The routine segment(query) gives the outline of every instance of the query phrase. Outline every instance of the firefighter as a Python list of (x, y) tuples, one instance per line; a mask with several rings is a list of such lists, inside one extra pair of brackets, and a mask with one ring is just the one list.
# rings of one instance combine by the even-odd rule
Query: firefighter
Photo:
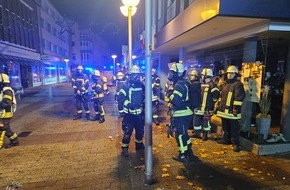
[[(191, 105), (190, 107), (192, 111), (193, 111), (201, 105), (201, 86), (199, 74), (197, 70), (191, 70), (189, 74), (190, 90), (189, 88), (190, 93), (190, 97)], [(191, 129), (193, 129), (194, 123), (195, 122), (192, 122)]]
[(82, 104), (85, 111), (87, 120), (90, 120), (90, 112), (88, 104), (89, 98), (88, 96), (89, 80), (88, 76), (83, 72), (83, 66), (79, 65), (77, 68), (77, 70), (73, 78), (72, 79), (72, 84), (74, 91), (76, 102), (77, 115), (76, 116), (74, 119), (75, 120), (81, 119), (82, 117), (82, 111), (83, 113)]
[(6, 146), (6, 148), (10, 148), (14, 146), (18, 146), (19, 145), (19, 141), (16, 133), (12, 131), (10, 125), (10, 121), (12, 118), (15, 110), (16, 102), (15, 95), (13, 90), (10, 85), (10, 81), (8, 75), (4, 74), (5, 73), (0, 73), (0, 117), (1, 121), (0, 126), (0, 149), (2, 148), (4, 141), (4, 137), (7, 136), (10, 140), (10, 144)]
[(176, 156), (171, 157), (177, 161), (185, 163), (191, 161), (193, 157), (192, 148), (191, 150), (192, 145), (187, 131), (192, 121), (193, 111), (190, 109), (189, 84), (184, 78), (186, 71), (182, 63), (178, 62), (179, 63), (172, 63), (169, 70), (168, 79), (173, 82), (174, 86), (173, 94), (170, 97), (170, 101), (172, 105), (172, 122), (175, 129), (175, 136), (178, 146), (179, 150), (179, 154)]
[(144, 114), (143, 116), (144, 111), (145, 89), (144, 85), (140, 82), (141, 70), (137, 65), (133, 65), (129, 72), (129, 78), (127, 82), (123, 85), (119, 93), (118, 98), (118, 103), (119, 107), (118, 108), (124, 111), (124, 114), (122, 124), (123, 135), (122, 142), (122, 155), (127, 158), (129, 155), (128, 149), (133, 129), (135, 129), (135, 147), (136, 151), (140, 150), (144, 150), (143, 138), (144, 134)]
[(200, 138), (201, 131), (203, 134), (201, 139), (205, 141), (208, 140), (208, 133), (210, 132), (211, 128), (210, 119), (213, 113), (214, 107), (219, 97), (220, 92), (216, 84), (213, 80), (213, 73), (212, 69), (206, 68), (204, 68), (201, 73), (202, 77), (202, 82), (201, 87), (202, 93), (201, 100), (201, 104), (199, 108), (195, 109), (194, 125), (195, 137)]
[(152, 75), (151, 73), (152, 79), (152, 107), (153, 117), (153, 121), (156, 125), (160, 125), (158, 117), (159, 105), (158, 95), (160, 90), (160, 78), (157, 74), (157, 72), (156, 68), (152, 68)]
[(108, 80), (106, 76), (102, 76), (103, 88), (106, 95), (110, 94), (109, 93), (108, 84)]
[(91, 120), (94, 121), (99, 121), (99, 123), (101, 123), (105, 122), (105, 112), (103, 104), (105, 95), (105, 92), (103, 88), (103, 83), (100, 77), (101, 77), (101, 74), (99, 70), (95, 70), (93, 75), (92, 78), (92, 99), (94, 103), (95, 117), (92, 117)]
[(241, 108), (243, 101), (245, 97), (245, 93), (243, 85), (237, 78), (238, 74), (238, 70), (235, 66), (231, 65), (227, 69), (225, 81), (224, 85), (221, 91), (219, 105), (217, 111), (217, 116), (221, 118), (222, 122), (222, 128), (224, 133), (222, 139), (216, 142), (220, 144), (233, 144), (233, 151), (238, 152), (240, 151), (239, 132), (239, 122), (237, 121), (241, 119)]
[(117, 98), (122, 87), (126, 82), (127, 77), (125, 75), (122, 71), (119, 71), (116, 76), (116, 88), (115, 99), (116, 105), (115, 103), (116, 108), (113, 109), (119, 110), (115, 112), (117, 112), (117, 115), (119, 118), (123, 116), (124, 113), (123, 112), (122, 108), (120, 109), (118, 109), (118, 103), (117, 99), (119, 98)]

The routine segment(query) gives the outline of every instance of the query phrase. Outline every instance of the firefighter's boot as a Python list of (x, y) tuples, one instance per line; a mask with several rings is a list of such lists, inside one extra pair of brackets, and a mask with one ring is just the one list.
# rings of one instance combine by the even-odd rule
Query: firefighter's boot
[(122, 147), (122, 151), (121, 154), (125, 157), (129, 157), (128, 147), (127, 149), (127, 147)]
[(90, 117), (90, 114), (88, 113), (86, 113), (86, 119), (88, 120), (92, 119)]
[(82, 114), (81, 113), (77, 113), (77, 115), (72, 119), (74, 120), (78, 120), (82, 118)]
[(100, 114), (96, 114), (95, 116), (91, 118), (91, 121), (99, 121), (100, 119)]
[(99, 123), (101, 123), (105, 122), (105, 118), (104, 115), (101, 115), (99, 121)]
[(138, 143), (137, 142), (135, 143), (136, 151), (143, 150), (145, 149), (145, 147), (143, 143), (144, 142)]
[(188, 162), (188, 159), (186, 155), (184, 154), (186, 153), (180, 153), (176, 156), (172, 156), (172, 159), (179, 162), (186, 163)]
[(208, 131), (204, 131), (203, 134), (202, 140), (205, 141), (209, 140), (208, 139)]
[(195, 138), (199, 138), (200, 139), (201, 138), (200, 133), (201, 135), (201, 130), (194, 130), (193, 136), (191, 137)]
[(11, 148), (15, 146), (19, 146), (20, 143), (19, 142), (18, 137), (17, 137), (13, 139), (10, 139), (10, 144), (6, 145), (5, 149), (6, 148)]

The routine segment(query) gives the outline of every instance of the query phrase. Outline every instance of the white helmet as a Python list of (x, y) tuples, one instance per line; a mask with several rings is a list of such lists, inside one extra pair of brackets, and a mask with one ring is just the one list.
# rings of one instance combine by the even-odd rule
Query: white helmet
[(94, 75), (100, 77), (101, 75), (100, 71), (98, 70), (94, 70)]
[(182, 74), (183, 74), (185, 70), (184, 66), (181, 62), (177, 62), (176, 64), (176, 62), (172, 64), (171, 65), (169, 70), (174, 72), (178, 73), (178, 76), (182, 76)]
[(77, 70), (84, 70), (82, 65), (79, 65), (77, 68)]
[(227, 68), (227, 73), (237, 73), (237, 75), (239, 71), (238, 70), (235, 66), (231, 65)]
[(8, 83), (6, 84), (10, 83), (9, 76), (7, 74), (1, 73), (0, 76), (0, 83)]
[(118, 72), (116, 76), (117, 79), (120, 80), (124, 78), (124, 74), (122, 72)]
[(135, 65), (133, 65), (130, 70), (129, 74), (141, 74), (141, 68), (140, 70), (139, 66)]
[(213, 77), (213, 73), (212, 69), (208, 68), (204, 68), (201, 73), (203, 75), (209, 77)]

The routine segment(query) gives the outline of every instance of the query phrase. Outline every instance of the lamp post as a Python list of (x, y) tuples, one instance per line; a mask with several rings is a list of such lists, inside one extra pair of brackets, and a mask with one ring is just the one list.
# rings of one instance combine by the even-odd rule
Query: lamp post
[(69, 59), (64, 59), (64, 61), (66, 64), (66, 75), (67, 81), (69, 84), (69, 69), (68, 65)]
[(136, 7), (139, 3), (140, 0), (122, 0), (122, 3), (125, 5), (120, 7), (121, 12), (124, 16), (128, 17), (128, 49), (129, 65), (128, 64), (129, 70), (132, 66), (132, 16), (136, 13), (137, 9), (137, 7)]
[(117, 55), (112, 55), (111, 58), (112, 56), (114, 67), (112, 68), (114, 68), (113, 73), (114, 77), (116, 73), (116, 63), (115, 65), (116, 62), (115, 61), (117, 57)]

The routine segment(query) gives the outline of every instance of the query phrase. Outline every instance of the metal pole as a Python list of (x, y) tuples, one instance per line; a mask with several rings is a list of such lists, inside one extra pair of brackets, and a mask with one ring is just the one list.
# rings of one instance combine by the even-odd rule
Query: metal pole
[(67, 83), (69, 83), (69, 74), (68, 61), (65, 61), (66, 65), (66, 73)]
[(129, 6), (128, 9), (128, 50), (129, 56), (128, 54), (129, 58), (128, 58), (129, 60), (129, 70), (131, 69), (132, 65), (132, 6)]
[(151, 69), (152, 71), (151, 54), (152, 49), (151, 46), (152, 41), (151, 28), (151, 22), (152, 0), (146, 0), (145, 3), (145, 48), (146, 65), (145, 78), (145, 131), (145, 174), (146, 176), (145, 183), (150, 185), (153, 184), (153, 163), (152, 142), (152, 84)]

